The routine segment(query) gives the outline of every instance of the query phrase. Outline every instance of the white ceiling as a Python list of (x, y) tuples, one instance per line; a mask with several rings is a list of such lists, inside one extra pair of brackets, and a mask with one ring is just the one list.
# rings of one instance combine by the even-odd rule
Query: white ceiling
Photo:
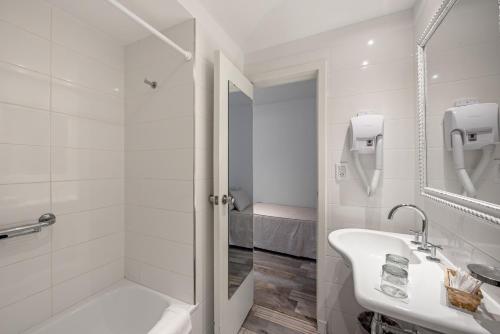
[[(192, 0), (206, 10), (245, 52), (250, 52), (312, 35), (351, 24), (411, 8), (417, 0), (250, 0)], [(143, 28), (113, 7), (105, 0), (46, 0), (49, 2), (99, 29), (126, 44), (130, 43), (149, 35)], [(182, 5), (187, 0), (120, 0), (121, 3), (160, 30), (168, 28), (193, 17)]]
[(250, 0), (198, 0), (234, 40), (242, 47), (245, 52), (253, 51), (312, 35), (351, 24), (386, 15), (411, 8), (417, 0)]
[[(95, 27), (121, 42), (125, 45), (150, 35), (144, 28), (140, 26), (111, 5), (105, 0), (46, 0), (50, 3), (62, 9), (83, 21)], [(177, 0), (120, 0), (121, 3), (159, 30), (165, 29), (193, 17)]]

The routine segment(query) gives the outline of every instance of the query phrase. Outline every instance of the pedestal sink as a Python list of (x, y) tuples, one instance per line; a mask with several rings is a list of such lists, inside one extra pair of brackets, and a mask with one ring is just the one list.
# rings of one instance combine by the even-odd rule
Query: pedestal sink
[[(360, 229), (342, 229), (330, 233), (328, 240), (331, 247), (337, 251), (352, 268), (353, 274), (355, 296), (359, 304), (367, 309), (424, 327), (445, 333), (481, 334), (492, 333), (500, 333), (500, 305), (485, 293), (482, 305), (476, 313), (472, 313), (458, 309), (448, 305), (444, 283), (444, 270), (448, 267), (454, 268), (453, 264), (440, 254), (441, 264), (426, 260), (426, 254), (416, 250), (416, 246), (411, 243), (412, 237), (408, 235), (368, 230)], [(385, 262), (386, 253), (401, 255), (410, 259), (409, 271), (408, 298), (404, 300), (394, 298), (386, 295), (379, 290), (381, 267)]]

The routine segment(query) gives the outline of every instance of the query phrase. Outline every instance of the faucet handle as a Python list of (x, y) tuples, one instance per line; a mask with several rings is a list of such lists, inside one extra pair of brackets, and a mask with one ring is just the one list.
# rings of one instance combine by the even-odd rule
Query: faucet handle
[(419, 245), (421, 244), (420, 238), (422, 237), (422, 232), (417, 230), (410, 229), (409, 232), (414, 235), (414, 239), (411, 243)]
[(441, 249), (442, 251), (443, 247), (441, 245), (433, 244), (429, 242), (428, 245), (429, 247), (430, 245), (430, 255), (429, 255), (425, 258), (430, 261), (437, 262), (441, 262), (441, 261), (437, 256), (437, 249)]

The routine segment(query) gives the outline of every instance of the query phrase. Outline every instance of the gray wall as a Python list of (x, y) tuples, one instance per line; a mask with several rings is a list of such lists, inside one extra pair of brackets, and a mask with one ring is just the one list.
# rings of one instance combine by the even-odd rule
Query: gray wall
[(305, 207), (316, 207), (317, 195), (317, 143), (315, 87), (315, 81), (305, 81), (274, 87), (257, 89), (255, 93), (253, 141), (254, 169), (254, 201)]

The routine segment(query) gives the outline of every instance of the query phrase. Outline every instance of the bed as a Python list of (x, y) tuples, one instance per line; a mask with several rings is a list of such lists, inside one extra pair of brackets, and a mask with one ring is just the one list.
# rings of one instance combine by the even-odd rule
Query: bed
[(230, 214), (229, 243), (233, 245), (248, 248), (252, 246), (251, 240), (253, 234), (253, 247), (278, 252), (295, 256), (316, 259), (316, 247), (317, 213), (315, 208), (308, 208), (265, 203), (255, 203), (253, 207), (249, 207), (242, 211), (232, 210)]

